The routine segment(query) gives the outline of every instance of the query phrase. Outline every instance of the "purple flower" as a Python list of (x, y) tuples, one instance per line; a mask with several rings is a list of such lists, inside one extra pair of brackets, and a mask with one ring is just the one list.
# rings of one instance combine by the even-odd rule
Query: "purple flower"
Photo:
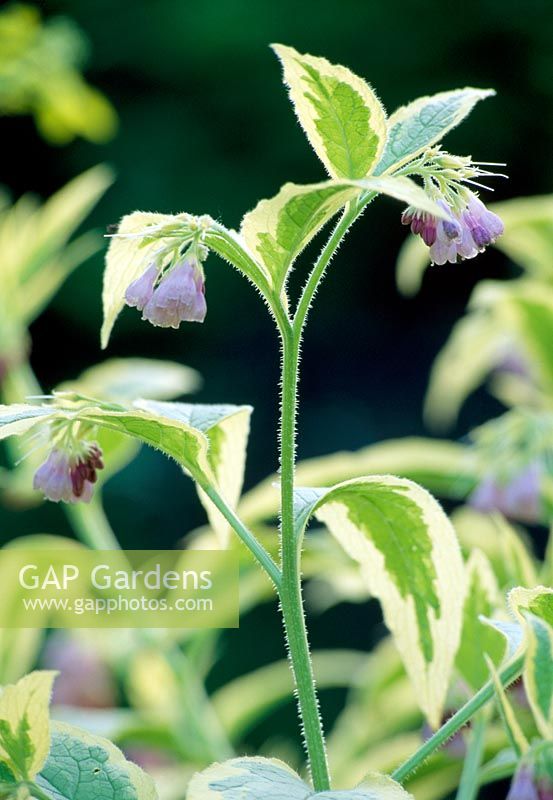
[(160, 327), (171, 327), (177, 329), (182, 321), (197, 322), (203, 322), (207, 311), (205, 296), (204, 276), (200, 263), (194, 258), (187, 258), (168, 271), (161, 281), (143, 310), (143, 317), (154, 325)]
[(484, 478), (470, 496), (469, 504), (478, 510), (485, 512), (498, 511), (509, 518), (530, 524), (540, 523), (542, 517), (541, 488), (541, 469), (537, 462), (529, 465), (521, 472), (505, 484), (501, 484), (495, 476), (489, 475)]
[(466, 226), (470, 231), (475, 244), (481, 250), (496, 240), (504, 232), (504, 226), (502, 220), (495, 214), (487, 209), (485, 205), (475, 195), (471, 193), (467, 208), (462, 215)]
[(153, 295), (155, 282), (158, 274), (158, 269), (155, 264), (151, 264), (140, 277), (131, 283), (128, 287), (125, 293), (125, 300), (128, 305), (142, 311)]
[(487, 246), (492, 243), (503, 233), (504, 227), (500, 218), (492, 212), (473, 194), (469, 192), (469, 198), (465, 206), (461, 211), (455, 210), (447, 204), (443, 198), (438, 199), (438, 203), (449, 215), (449, 219), (440, 219), (428, 213), (409, 207), (402, 216), (402, 224), (409, 224), (413, 233), (419, 235), (430, 249), (430, 257), (433, 264), (442, 265), (446, 263), (456, 263), (462, 260), (473, 258)]
[(101, 451), (97, 444), (86, 444), (83, 452), (77, 456), (60, 448), (55, 448), (51, 451), (46, 460), (35, 472), (33, 483), (33, 489), (42, 491), (46, 498), (54, 502), (62, 501), (67, 503), (90, 502), (93, 492), (93, 486), (97, 479), (97, 470), (102, 469), (104, 465)]
[(553, 800), (553, 742), (545, 741), (532, 746), (524, 756), (514, 777), (506, 800)]
[(65, 631), (57, 631), (48, 637), (43, 654), (43, 666), (48, 669), (58, 670), (60, 674), (55, 683), (52, 699), (53, 704), (92, 708), (111, 708), (117, 703), (117, 691), (114, 678), (109, 668), (94, 645), (79, 638), (69, 637)]

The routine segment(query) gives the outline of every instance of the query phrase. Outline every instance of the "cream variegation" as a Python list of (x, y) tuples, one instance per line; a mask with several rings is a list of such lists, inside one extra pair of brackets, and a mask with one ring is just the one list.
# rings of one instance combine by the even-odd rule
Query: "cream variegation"
[(5, 686), (1, 691), (0, 698), (0, 758), (7, 763), (14, 774), (21, 779), (33, 779), (43, 766), (50, 748), (50, 731), (49, 708), (53, 682), (57, 673), (50, 671), (36, 671), (22, 678), (17, 684)]
[(138, 278), (145, 270), (149, 261), (164, 243), (161, 238), (144, 244), (142, 236), (151, 228), (172, 222), (177, 216), (158, 213), (136, 211), (123, 216), (116, 234), (112, 237), (106, 256), (102, 297), (103, 301), (104, 320), (101, 335), (102, 348), (106, 348), (115, 321), (125, 304), (125, 293), (130, 284)]
[(371, 173), (378, 162), (383, 151), (387, 135), (385, 110), (371, 87), (362, 79), (345, 67), (332, 64), (324, 58), (299, 53), (292, 47), (277, 44), (272, 47), (283, 65), (284, 77), (298, 118), (310, 143), (332, 177), (361, 178)]
[(439, 726), (460, 637), (465, 587), (464, 570), (459, 546), (452, 525), (435, 499), (421, 487), (411, 481), (390, 476), (372, 476), (348, 481), (327, 490), (298, 490), (297, 507), (298, 535), (312, 514), (325, 524), (351, 557), (359, 563), (369, 591), (380, 600), (386, 623), (392, 633), (416, 692), (417, 701), (432, 725)]

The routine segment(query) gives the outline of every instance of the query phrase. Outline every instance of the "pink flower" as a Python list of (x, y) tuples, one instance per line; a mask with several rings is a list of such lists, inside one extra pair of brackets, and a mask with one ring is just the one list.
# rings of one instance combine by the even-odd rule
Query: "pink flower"
[(478, 510), (485, 512), (498, 511), (509, 518), (530, 524), (540, 523), (542, 517), (541, 488), (541, 469), (537, 463), (533, 463), (505, 484), (501, 484), (495, 476), (489, 475), (484, 478), (470, 496), (469, 504)]
[(125, 300), (128, 305), (142, 311), (153, 295), (155, 282), (158, 274), (158, 268), (152, 263), (141, 276), (130, 284), (127, 289), (125, 295)]
[(187, 258), (170, 269), (162, 279), (155, 291), (143, 310), (143, 317), (154, 325), (160, 327), (171, 327), (177, 329), (183, 321), (196, 322), (203, 322), (207, 312), (203, 271), (198, 261), (193, 258)]
[(497, 239), (503, 233), (504, 227), (500, 218), (492, 212), (471, 192), (464, 208), (460, 211), (449, 206), (443, 198), (438, 199), (438, 203), (449, 215), (449, 219), (440, 219), (428, 213), (409, 207), (402, 216), (402, 224), (409, 224), (413, 233), (419, 235), (430, 249), (430, 257), (433, 264), (442, 265), (448, 262), (454, 263), (474, 257)]
[(93, 492), (93, 486), (97, 479), (97, 470), (102, 469), (104, 465), (101, 451), (96, 443), (86, 444), (82, 453), (76, 456), (61, 448), (54, 448), (50, 453), (45, 461), (35, 472), (33, 483), (33, 489), (42, 491), (45, 497), (54, 502), (76, 503), (81, 502), (90, 502)]

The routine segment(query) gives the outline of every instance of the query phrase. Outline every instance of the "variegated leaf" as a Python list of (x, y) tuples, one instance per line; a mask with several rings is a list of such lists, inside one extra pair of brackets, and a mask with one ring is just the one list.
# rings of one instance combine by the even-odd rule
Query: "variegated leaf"
[(378, 175), (392, 168), (397, 168), (416, 157), (427, 148), (441, 141), (444, 136), (461, 122), (472, 110), (478, 101), (496, 94), (493, 90), (485, 90), (469, 87), (461, 89), (443, 92), (430, 96), (421, 97), (411, 103), (396, 110), (388, 119), (388, 136), (385, 150), (376, 171)]
[[(250, 406), (228, 407), (228, 414), (219, 416), (214, 424), (198, 422), (198, 412), (203, 407), (196, 405), (149, 401), (141, 401), (138, 406), (168, 419), (194, 420), (194, 424), (207, 436), (209, 442), (208, 459), (217, 487), (229, 506), (234, 509), (237, 505), (242, 489), (245, 471), (246, 455), (252, 409)], [(228, 546), (231, 530), (228, 523), (204, 492), (199, 488), (200, 500), (206, 509), (211, 525), (217, 535), (220, 545), (224, 548)]]
[(189, 784), (187, 800), (284, 800), (373, 800), (410, 800), (411, 796), (397, 783), (387, 776), (371, 773), (357, 788), (350, 790), (315, 792), (289, 767), (284, 762), (274, 759), (249, 757), (233, 759), (221, 764), (215, 764), (194, 776)]
[(102, 296), (103, 302), (104, 319), (101, 335), (102, 348), (106, 347), (115, 322), (125, 303), (125, 293), (129, 285), (143, 273), (154, 254), (165, 243), (161, 238), (144, 244), (142, 235), (157, 226), (171, 223), (176, 217), (165, 214), (136, 211), (123, 217), (118, 227), (117, 234), (111, 239), (106, 258)]
[(361, 178), (371, 173), (381, 156), (386, 140), (386, 114), (374, 92), (368, 84), (345, 67), (332, 64), (325, 59), (301, 54), (292, 48), (279, 44), (272, 47), (283, 65), (284, 77), (298, 118), (310, 143), (332, 177)]
[(416, 692), (418, 702), (432, 724), (439, 725), (460, 636), (465, 588), (465, 573), (459, 546), (452, 525), (435, 499), (418, 485), (408, 480), (387, 476), (372, 476), (348, 481), (329, 489), (298, 489), (296, 496), (297, 537), (301, 536), (309, 518), (314, 515), (325, 524), (351, 557), (359, 563), (369, 591), (381, 601), (386, 623), (393, 634)]
[(488, 679), (489, 670), (485, 659), (490, 658), (492, 664), (499, 664), (506, 650), (505, 638), (495, 629), (481, 620), (481, 615), (489, 616), (495, 613), (503, 604), (498, 584), (490, 563), (482, 551), (476, 549), (472, 551), (466, 566), (467, 578), (467, 592), (463, 612), (463, 625), (460, 645), (456, 658), (456, 667), (467, 684), (476, 692)]

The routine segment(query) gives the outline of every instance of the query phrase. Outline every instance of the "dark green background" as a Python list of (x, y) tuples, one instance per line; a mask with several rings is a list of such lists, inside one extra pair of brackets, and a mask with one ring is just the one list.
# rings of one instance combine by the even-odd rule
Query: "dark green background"
[[(347, 65), (373, 83), (388, 110), (419, 95), (466, 85), (497, 88), (498, 96), (479, 105), (469, 120), (447, 138), (449, 150), (485, 161), (506, 161), (510, 180), (495, 182), (497, 199), (552, 190), (553, 15), (550, 2), (505, 0), (455, 2), (365, 2), (206, 0), (202, 3), (170, 0), (59, 0), (45, 4), (45, 13), (71, 15), (90, 37), (92, 51), (86, 77), (109, 96), (120, 114), (120, 133), (106, 147), (79, 142), (57, 150), (38, 140), (30, 118), (1, 120), (3, 139), (2, 180), (18, 193), (32, 189), (46, 195), (87, 167), (104, 160), (115, 168), (118, 180), (93, 215), (92, 224), (102, 229), (133, 209), (205, 212), (234, 227), (259, 198), (273, 195), (284, 181), (309, 182), (324, 179), (324, 172), (294, 119), (269, 42), (279, 41)], [(467, 263), (430, 270), (420, 295), (411, 301), (399, 297), (394, 284), (394, 262), (405, 233), (399, 221), (400, 206), (384, 198), (371, 206), (334, 261), (310, 320), (303, 355), (299, 458), (422, 432), (421, 404), (431, 362), (461, 312), (476, 281), (488, 277), (509, 277), (514, 269), (494, 251)], [(207, 262), (208, 317), (204, 326), (185, 325), (178, 334), (151, 328), (130, 311), (118, 322), (108, 355), (143, 355), (181, 360), (201, 371), (205, 381), (199, 401), (251, 403), (255, 406), (246, 481), (249, 487), (276, 467), (277, 341), (268, 314), (250, 285), (213, 255)], [(137, 461), (109, 484), (106, 494), (108, 512), (122, 542), (128, 546), (170, 545), (205, 519), (192, 490), (170, 463), (145, 450)], [(102, 260), (98, 255), (75, 274), (33, 329), (33, 364), (45, 388), (104, 357), (98, 346)], [(66, 531), (63, 515), (52, 505), (31, 513), (4, 513), (0, 520), (8, 536), (45, 529)], [(361, 612), (351, 609), (349, 630), (332, 624), (335, 611), (315, 625), (315, 641), (369, 647)], [(497, 410), (483, 392), (468, 404), (454, 437)], [(266, 655), (280, 655), (280, 627), (276, 620)]]

